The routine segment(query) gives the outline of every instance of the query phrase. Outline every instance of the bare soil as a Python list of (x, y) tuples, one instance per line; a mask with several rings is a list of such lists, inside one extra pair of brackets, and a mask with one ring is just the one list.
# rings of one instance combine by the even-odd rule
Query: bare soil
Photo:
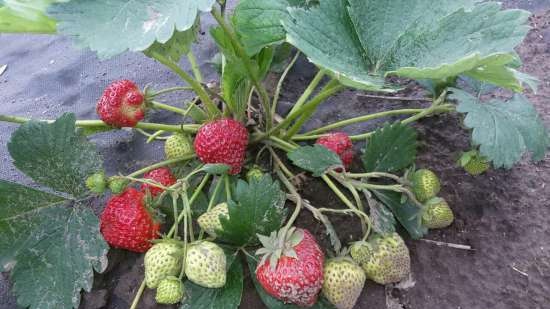
[[(406, 285), (385, 287), (368, 282), (356, 308), (421, 309), (457, 308), (470, 309), (543, 309), (550, 308), (550, 154), (541, 162), (533, 164), (526, 160), (509, 170), (492, 170), (479, 177), (471, 177), (455, 164), (460, 151), (469, 149), (469, 133), (462, 129), (458, 116), (447, 115), (423, 120), (414, 125), (418, 131), (420, 142), (418, 165), (435, 170), (443, 181), (441, 196), (449, 202), (456, 215), (456, 222), (447, 229), (430, 232), (426, 239), (472, 246), (473, 251), (437, 246), (429, 242), (406, 239), (412, 258), (412, 280)], [(99, 61), (90, 51), (77, 51), (66, 38), (53, 36), (0, 35), (0, 64), (8, 63), (8, 69), (0, 78), (1, 113), (41, 118), (52, 118), (64, 112), (75, 112), (79, 118), (95, 118), (95, 101), (106, 84), (115, 79), (123, 77), (136, 80), (141, 86), (151, 82), (160, 88), (178, 83), (178, 79), (160, 65), (138, 54), (125, 54), (108, 61)], [(550, 4), (546, 1), (514, 1), (505, 1), (505, 6), (529, 9), (536, 13), (531, 19), (532, 30), (518, 51), (524, 62), (523, 71), (538, 77), (541, 82), (537, 94), (527, 92), (528, 96), (542, 116), (546, 126), (550, 126)], [(120, 250), (110, 250), (108, 271), (96, 275), (92, 292), (83, 294), (81, 309), (128, 308), (143, 276), (143, 256)], [(157, 161), (162, 155), (161, 144), (147, 145), (141, 136), (124, 131), (113, 134), (103, 134), (94, 138), (101, 153), (108, 159), (107, 173), (126, 172)], [(370, 112), (420, 105), (416, 103), (366, 98), (356, 91), (346, 91), (325, 102), (313, 120), (307, 124), (308, 128)], [(314, 73), (314, 68), (304, 59), (300, 59), (284, 85), (285, 93), (281, 100), (282, 109), (294, 102)], [(316, 206), (340, 207), (336, 197), (319, 182), (308, 178), (303, 187), (303, 195)], [(196, 54), (207, 79), (215, 79), (215, 74), (207, 62), (216, 52), (213, 43), (203, 34)], [(0, 147), (0, 178), (32, 184), (30, 180), (15, 170), (5, 147)], [(343, 241), (357, 239), (360, 232), (358, 224), (349, 217), (335, 217), (333, 221)], [(9, 293), (8, 274), (0, 274), (0, 309), (16, 309), (14, 297)], [(327, 248), (329, 243), (322, 227), (305, 212), (298, 219), (298, 225), (310, 229)], [(245, 278), (245, 290), (241, 309), (265, 308), (256, 294), (250, 280)], [(153, 293), (147, 290), (138, 308), (172, 308), (154, 304)], [(0, 144), (5, 145), (15, 126), (0, 123)], [(409, 82), (399, 96), (422, 97), (420, 88)], [(347, 127), (349, 134), (374, 129), (381, 121)], [(176, 117), (159, 111), (152, 116), (153, 121), (177, 121)], [(96, 210), (100, 212), (102, 202), (97, 200)], [(510, 96), (505, 92), (498, 92), (497, 96)], [(202, 27), (205, 32), (211, 21)], [(356, 146), (358, 151), (363, 145), (359, 142)]]

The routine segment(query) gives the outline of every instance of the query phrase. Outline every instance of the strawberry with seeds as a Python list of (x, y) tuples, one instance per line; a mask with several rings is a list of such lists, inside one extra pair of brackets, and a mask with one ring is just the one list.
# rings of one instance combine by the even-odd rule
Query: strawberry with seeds
[[(161, 167), (150, 171), (144, 174), (143, 178), (151, 180), (160, 184), (165, 187), (168, 187), (176, 183), (177, 180), (172, 173), (169, 168), (165, 167)], [(141, 185), (141, 191), (145, 193), (148, 190), (151, 194), (152, 197), (156, 197), (156, 196), (164, 191), (162, 188), (145, 183)]]
[(223, 118), (205, 124), (199, 128), (194, 141), (194, 146), (196, 154), (203, 163), (216, 163), (229, 165), (231, 168), (229, 172), (232, 175), (240, 173), (245, 158), (246, 148), (248, 144), (248, 132), (244, 125), (233, 119), (227, 118)]
[(144, 194), (133, 188), (127, 188), (122, 194), (111, 197), (101, 215), (100, 220), (100, 230), (105, 240), (113, 247), (125, 249), (136, 252), (146, 252), (152, 245), (151, 240), (157, 239), (160, 227), (159, 223), (155, 221), (144, 205)]
[(269, 237), (257, 235), (264, 246), (255, 253), (263, 256), (256, 270), (256, 278), (268, 294), (287, 303), (293, 303), (300, 306), (309, 307), (315, 304), (323, 284), (323, 272), (324, 254), (312, 234), (304, 229), (290, 228), (287, 233), (285, 227), (281, 231), (272, 233)]
[(124, 127), (133, 127), (144, 118), (146, 105), (145, 102), (145, 96), (133, 82), (129, 80), (120, 80), (112, 83), (107, 87), (97, 103), (96, 110), (102, 121), (111, 126), (119, 128)]
[(325, 147), (338, 155), (347, 170), (350, 166), (353, 160), (354, 155), (352, 141), (346, 133), (340, 132), (333, 132), (335, 133), (330, 133), (325, 136), (321, 137), (317, 139), (316, 144), (321, 145)]

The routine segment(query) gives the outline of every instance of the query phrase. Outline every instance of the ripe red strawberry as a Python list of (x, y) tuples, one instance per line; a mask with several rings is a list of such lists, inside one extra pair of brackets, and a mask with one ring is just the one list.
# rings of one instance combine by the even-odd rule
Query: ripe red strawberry
[(345, 168), (348, 169), (351, 164), (353, 160), (354, 153), (352, 147), (352, 141), (346, 133), (340, 132), (334, 132), (326, 135), (317, 139), (316, 144), (322, 145), (335, 153), (339, 156), (343, 163)]
[[(177, 180), (171, 172), (169, 168), (165, 167), (161, 167), (148, 172), (143, 175), (143, 178), (152, 180), (166, 187), (170, 186), (176, 183)], [(147, 189), (151, 192), (151, 196), (155, 197), (156, 196), (164, 191), (162, 188), (156, 187), (152, 185), (146, 184), (145, 183), (141, 185), (141, 191), (145, 193)]]
[(194, 146), (196, 154), (203, 163), (219, 163), (231, 166), (229, 174), (238, 174), (241, 170), (245, 157), (246, 147), (248, 143), (248, 132), (242, 123), (229, 118), (223, 118), (205, 124), (199, 128), (194, 141)]
[(103, 94), (97, 103), (96, 110), (99, 116), (105, 123), (114, 127), (134, 127), (138, 122), (144, 118), (145, 96), (133, 82), (128, 80), (120, 80), (112, 83), (106, 88)]
[(111, 197), (101, 215), (100, 220), (100, 229), (104, 238), (112, 247), (121, 248), (137, 252), (146, 252), (152, 245), (150, 241), (157, 238), (160, 227), (160, 224), (155, 221), (147, 210), (144, 205), (144, 194), (136, 189), (129, 187), (122, 194)]
[[(270, 295), (287, 303), (292, 303), (306, 307), (312, 306), (316, 301), (323, 284), (323, 272), (324, 254), (313, 236), (308, 230), (292, 228), (285, 236), (280, 233), (273, 232), (270, 237), (263, 236), (259, 236), (264, 248), (258, 250), (256, 254), (265, 254), (259, 264), (256, 270), (256, 276), (258, 281)], [(282, 242), (281, 237), (286, 238)]]

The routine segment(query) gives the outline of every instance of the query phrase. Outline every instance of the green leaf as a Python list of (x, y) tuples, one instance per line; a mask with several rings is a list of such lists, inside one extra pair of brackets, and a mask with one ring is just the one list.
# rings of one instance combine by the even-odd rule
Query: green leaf
[(218, 234), (222, 240), (235, 245), (257, 244), (257, 234), (264, 235), (268, 235), (273, 231), (278, 230), (282, 225), (285, 213), (284, 210), (285, 195), (281, 190), (277, 181), (273, 181), (270, 176), (266, 174), (261, 179), (252, 179), (250, 183), (239, 180), (233, 193), (233, 199), (236, 201), (228, 201), (229, 214), (229, 218), (224, 217), (220, 217), (221, 224), (223, 228)]
[(282, 20), (287, 33), (287, 40), (306, 54), (311, 61), (321, 67), (327, 69), (344, 84), (355, 87), (370, 88), (383, 88), (382, 78), (389, 75), (419, 79), (443, 80), (463, 74), (469, 74), (515, 90), (520, 87), (512, 74), (502, 66), (514, 60), (506, 54), (513, 53), (513, 48), (523, 40), (529, 28), (527, 24), (528, 12), (520, 10), (501, 10), (500, 4), (493, 2), (475, 4), (476, 0), (398, 0), (394, 1), (376, 0), (326, 0), (321, 2), (319, 7), (307, 10), (299, 8), (288, 9), (292, 19)]
[[(287, 304), (269, 295), (258, 282), (255, 275), (252, 275), (251, 276), (252, 280), (255, 287), (263, 303), (270, 309), (299, 309), (304, 308), (293, 304)], [(334, 306), (329, 303), (326, 299), (321, 297), (318, 302), (309, 308), (314, 309), (334, 309)], [(247, 261), (250, 273), (254, 274), (257, 266), (257, 261), (251, 257), (247, 255)]]
[(63, 34), (73, 36), (81, 47), (88, 47), (92, 50), (97, 52), (100, 58), (109, 58), (126, 51), (144, 51), (156, 41), (162, 44), (166, 42), (172, 37), (174, 30), (182, 32), (188, 30), (193, 26), (199, 11), (208, 12), (216, 1), (214, 0), (172, 1), (152, 0), (98, 0), (94, 1), (84, 0), (73, 0), (67, 3), (55, 4), (49, 9), (48, 13), (58, 20), (58, 31)]
[(96, 150), (95, 145), (87, 141), (75, 128), (75, 114), (65, 114), (52, 123), (30, 121), (22, 125), (13, 133), (8, 145), (8, 149), (14, 161), (15, 166), (38, 183), (59, 191), (69, 193), (76, 197), (83, 196), (87, 192), (85, 181), (88, 176), (102, 169), (102, 160)]
[(68, 205), (68, 201), (61, 197), (13, 183), (0, 180), (0, 262), (5, 272), (11, 270), (11, 280), (13, 284), (13, 290), (20, 306), (41, 309), (78, 308), (81, 289), (91, 291), (94, 271), (101, 272), (106, 268), (108, 246), (101, 237), (98, 219), (90, 209), (79, 204)]
[(185, 291), (186, 297), (179, 308), (184, 309), (234, 309), (238, 308), (241, 301), (241, 297), (243, 289), (243, 271), (242, 264), (239, 259), (236, 258), (236, 254), (226, 254), (228, 271), (227, 274), (226, 284), (224, 287), (217, 289), (204, 288), (193, 283), (188, 280), (185, 281)]
[(197, 33), (200, 27), (200, 20), (201, 19), (197, 18), (195, 23), (190, 29), (183, 31), (175, 31), (171, 38), (164, 43), (160, 43), (156, 41), (149, 47), (142, 52), (149, 57), (152, 57), (150, 52), (155, 52), (165, 56), (173, 61), (177, 63), (180, 61), (181, 56), (189, 53), (192, 43), (196, 41), (197, 37)]
[(56, 21), (53, 19), (45, 15), (45, 11), (50, 4), (62, 1), (50, 0), (37, 0), (31, 1), (13, 0), (0, 1), (0, 32), (6, 32), (17, 33), (21, 32), (44, 33), (56, 33)]
[(483, 103), (476, 97), (462, 90), (452, 89), (452, 93), (448, 98), (458, 101), (457, 111), (467, 114), (464, 120), (465, 127), (473, 129), (472, 138), (474, 145), (480, 145), (480, 153), (493, 162), (493, 166), (509, 168), (521, 159), (524, 153), (529, 150), (532, 154), (532, 159), (536, 161), (543, 159), (550, 143), (548, 133), (538, 113), (525, 96), (518, 94), (507, 102), (496, 99)]
[(395, 217), (406, 230), (413, 239), (418, 239), (424, 236), (429, 231), (421, 223), (421, 209), (407, 199), (403, 204), (401, 200), (402, 195), (398, 192), (377, 190), (372, 190), (377, 199), (386, 205), (393, 213)]
[(325, 147), (320, 145), (314, 145), (312, 146), (306, 146), (300, 147), (288, 153), (288, 157), (293, 163), (295, 165), (305, 170), (312, 172), (314, 177), (318, 177), (324, 174), (329, 169), (338, 166), (342, 166), (342, 162), (338, 155)]
[(285, 40), (286, 32), (282, 26), (281, 21), (289, 18), (287, 8), (291, 6), (298, 6), (306, 4), (306, 0), (244, 0), (239, 2), (235, 10), (233, 18), (237, 32), (238, 33), (247, 53), (252, 56), (257, 53), (263, 48), (270, 45), (281, 43)]
[(368, 143), (362, 157), (363, 164), (366, 172), (393, 172), (398, 171), (409, 166), (415, 161), (416, 155), (416, 143), (417, 135), (415, 130), (411, 127), (400, 122), (392, 124), (386, 123), (383, 127), (379, 129), (368, 139)]

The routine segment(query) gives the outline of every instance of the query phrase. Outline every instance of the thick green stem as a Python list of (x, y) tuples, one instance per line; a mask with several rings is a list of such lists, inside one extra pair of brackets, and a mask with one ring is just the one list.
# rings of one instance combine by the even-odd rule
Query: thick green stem
[(158, 61), (169, 68), (191, 86), (196, 93), (198, 95), (208, 111), (210, 117), (215, 117), (221, 115), (221, 112), (216, 106), (206, 91), (203, 87), (201, 83), (196, 80), (178, 66), (178, 64), (159, 53), (155, 51), (151, 52), (151, 56)]
[(173, 106), (158, 102), (154, 101), (151, 101), (150, 104), (152, 106), (155, 108), (159, 109), (163, 109), (169, 111), (185, 116), (187, 115), (187, 112), (184, 110)]
[(272, 119), (276, 113), (276, 110), (280, 95), (281, 90), (285, 79), (290, 70), (293, 66), (297, 60), (300, 54), (300, 52), (298, 51), (283, 72), (278, 82), (274, 96), (273, 101), (271, 108)]
[(264, 110), (266, 121), (266, 131), (269, 132), (272, 124), (270, 101), (269, 96), (259, 77), (259, 73), (257, 67), (253, 65), (252, 60), (248, 56), (239, 41), (236, 34), (231, 27), (225, 20), (220, 11), (216, 9), (212, 9), (212, 14), (229, 39), (238, 56), (243, 62), (246, 71), (260, 96), (260, 101)]
[(307, 103), (302, 106), (294, 112), (287, 115), (284, 120), (274, 127), (268, 135), (277, 133), (281, 129), (285, 128), (292, 123), (293, 120), (297, 118), (310, 111), (313, 113), (317, 106), (324, 101), (329, 97), (345, 88), (344, 86), (338, 85), (334, 86), (330, 81), (316, 96)]
[[(210, 211), (214, 205), (217, 199), (217, 197), (222, 187), (222, 183), (223, 185), (225, 182), (223, 178), (226, 178), (229, 176), (225, 175), (221, 178), (217, 180), (219, 181), (217, 182), (213, 192), (213, 194), (209, 202), (206, 212)], [(204, 230), (201, 228), (198, 239), (202, 239), (204, 234)]]
[(204, 82), (203, 81), (202, 72), (201, 74), (200, 68), (198, 64), (195, 56), (191, 49), (190, 49), (187, 55), (188, 60), (191, 65), (191, 68), (196, 80), (200, 83)]
[(302, 107), (302, 106), (311, 95), (325, 75), (325, 70), (321, 69), (316, 73), (316, 74), (308, 86), (304, 91), (295, 104), (289, 113), (289, 115), (292, 114)]
[(340, 199), (343, 203), (351, 209), (353, 209), (357, 210), (357, 208), (338, 188), (326, 174), (325, 174), (321, 176), (321, 177), (329, 187)]
[(425, 109), (402, 109), (398, 110), (394, 110), (381, 112), (352, 118), (333, 123), (326, 126), (321, 127), (305, 133), (297, 136), (312, 135), (322, 133), (338, 128), (361, 122), (369, 121), (374, 119), (391, 116), (397, 115), (416, 114), (421, 112)]
[(184, 161), (186, 161), (190, 160), (195, 157), (195, 154), (191, 154), (178, 158), (162, 161), (152, 165), (146, 167), (132, 173), (127, 176), (129, 177), (136, 177), (147, 172), (157, 168)]
[[(210, 174), (206, 174), (201, 181), (201, 182), (197, 187), (188, 202), (190, 207), (195, 201), (206, 184), (210, 178)], [(174, 235), (175, 229), (175, 224), (179, 224), (184, 217), (187, 213), (186, 211), (182, 211), (179, 215), (176, 221), (167, 234), (167, 237), (171, 237)]]
[(186, 91), (193, 90), (193, 88), (189, 86), (176, 86), (178, 87), (173, 87), (160, 90), (156, 92), (151, 92), (150, 95), (151, 97), (155, 97), (161, 95), (177, 91)]

